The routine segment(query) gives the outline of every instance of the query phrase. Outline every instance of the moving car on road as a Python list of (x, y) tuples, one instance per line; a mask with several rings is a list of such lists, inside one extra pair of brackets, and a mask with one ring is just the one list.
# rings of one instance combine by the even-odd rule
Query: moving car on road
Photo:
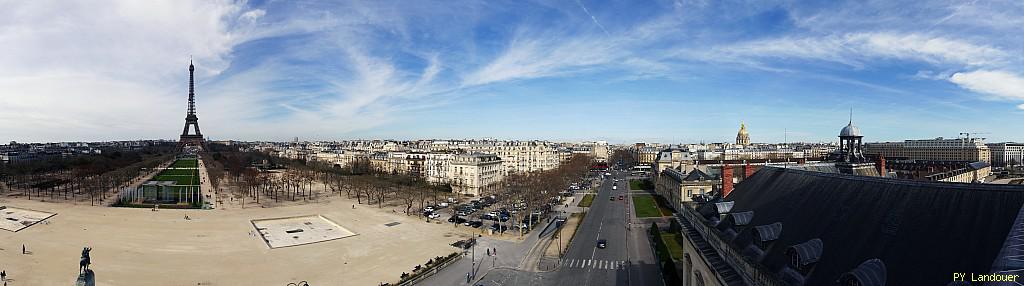
[(597, 242), (597, 248), (603, 249), (607, 247), (607, 240), (605, 239), (598, 239)]

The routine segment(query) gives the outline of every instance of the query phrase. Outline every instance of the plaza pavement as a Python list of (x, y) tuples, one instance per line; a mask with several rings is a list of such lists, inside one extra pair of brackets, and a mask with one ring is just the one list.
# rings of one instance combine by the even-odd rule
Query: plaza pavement
[[(7, 272), (10, 285), (72, 285), (77, 277), (79, 257), (83, 247), (91, 246), (96, 285), (285, 285), (290, 282), (307, 281), (312, 285), (376, 285), (381, 282), (396, 282), (400, 274), (436, 256), (443, 256), (459, 250), (449, 245), (468, 236), (443, 225), (426, 223), (418, 218), (362, 205), (352, 209), (353, 201), (336, 197), (332, 202), (271, 208), (254, 208), (223, 210), (151, 210), (147, 208), (117, 208), (42, 202), (19, 199), (6, 199), (0, 204), (57, 213), (47, 221), (16, 232), (0, 231), (0, 269)], [(250, 235), (254, 230), (250, 220), (256, 219), (306, 215), (320, 214), (359, 234), (352, 237), (300, 246), (271, 249), (257, 236)], [(30, 254), (20, 253), (23, 243)], [(402, 223), (391, 227), (384, 225), (392, 222)], [(192, 219), (184, 220), (186, 214)]]

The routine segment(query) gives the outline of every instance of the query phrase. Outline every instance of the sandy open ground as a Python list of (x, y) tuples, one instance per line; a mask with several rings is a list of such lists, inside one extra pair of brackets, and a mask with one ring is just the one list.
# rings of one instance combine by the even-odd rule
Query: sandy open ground
[[(449, 245), (465, 236), (452, 232), (451, 227), (424, 222), (420, 219), (362, 205), (352, 210), (352, 201), (338, 198), (329, 203), (269, 208), (256, 208), (221, 210), (159, 210), (84, 206), (13, 199), (5, 199), (0, 205), (56, 213), (46, 224), (37, 224), (17, 232), (0, 230), (0, 268), (8, 273), (9, 285), (73, 285), (77, 277), (79, 257), (83, 246), (93, 247), (91, 254), (97, 285), (284, 285), (290, 282), (307, 281), (312, 285), (376, 285), (380, 282), (396, 282), (400, 274), (436, 256), (442, 256), (458, 250)], [(253, 235), (252, 219), (320, 215), (359, 235), (299, 246), (270, 249), (258, 235)], [(21, 254), (23, 244), (27, 246), (28, 255)], [(384, 225), (393, 222), (401, 223), (390, 227)], [(184, 220), (186, 214), (192, 219)]]

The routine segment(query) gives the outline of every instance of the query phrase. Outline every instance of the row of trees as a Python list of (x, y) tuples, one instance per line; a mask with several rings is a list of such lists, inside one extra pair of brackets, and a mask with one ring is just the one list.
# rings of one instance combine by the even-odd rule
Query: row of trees
[(560, 164), (558, 168), (550, 170), (511, 174), (504, 177), (500, 187), (494, 195), (497, 199), (499, 208), (512, 209), (522, 209), (523, 211), (512, 214), (510, 221), (525, 224), (525, 229), (520, 228), (520, 235), (532, 229), (538, 224), (534, 223), (549, 215), (552, 203), (556, 202), (561, 192), (567, 190), (572, 183), (581, 183), (592, 165), (592, 157), (585, 155), (579, 154), (573, 156), (567, 161)]
[[(348, 166), (340, 167), (328, 163), (280, 158), (257, 152), (240, 152), (227, 146), (213, 146), (208, 156), (216, 161), (208, 164), (212, 181), (218, 176), (223, 176), (234, 186), (232, 190), (236, 198), (253, 200), (260, 204), (268, 202), (317, 200), (324, 194), (354, 198), (359, 204), (376, 205), (379, 209), (388, 206), (401, 206), (406, 214), (413, 215), (426, 206), (436, 204), (451, 196), (451, 185), (444, 183), (431, 183), (416, 174), (386, 172), (373, 168), (368, 160), (357, 161)], [(535, 172), (511, 174), (498, 184), (487, 188), (482, 195), (495, 197), (499, 208), (513, 209), (518, 208), (525, 210), (516, 214), (532, 214), (537, 211), (547, 212), (550, 208), (549, 203), (572, 183), (581, 181), (588, 172), (592, 162), (590, 156), (578, 155), (565, 162), (555, 169)], [(531, 226), (536, 218), (528, 218), (525, 222)], [(223, 175), (215, 174), (214, 169), (222, 169)], [(222, 167), (213, 169), (214, 164)]]
[(146, 175), (161, 164), (167, 162), (174, 156), (173, 145), (168, 146), (149, 146), (137, 151), (125, 151), (114, 149), (104, 149), (98, 154), (82, 154), (69, 157), (56, 157), (37, 160), (0, 164), (0, 194), (19, 193), (28, 198), (78, 200), (82, 196), (88, 196), (92, 204), (106, 199), (111, 190), (127, 187), (133, 182)]
[(636, 153), (626, 149), (615, 149), (609, 158), (609, 164), (615, 165), (621, 162), (625, 168), (630, 168), (637, 165), (639, 161), (639, 159)]

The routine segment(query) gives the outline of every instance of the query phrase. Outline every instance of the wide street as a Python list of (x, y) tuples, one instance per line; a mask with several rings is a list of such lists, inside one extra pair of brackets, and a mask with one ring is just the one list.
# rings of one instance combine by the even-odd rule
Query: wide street
[[(612, 172), (614, 176), (603, 180), (597, 190), (597, 194), (591, 207), (584, 209), (587, 213), (565, 255), (552, 271), (536, 271), (535, 263), (539, 256), (533, 247), (551, 236), (553, 227), (532, 232), (529, 238), (519, 243), (509, 242), (498, 243), (486, 238), (480, 243), (497, 247), (500, 255), (496, 258), (488, 257), (485, 265), (479, 267), (475, 285), (662, 285), (658, 266), (646, 234), (648, 226), (644, 223), (638, 223), (632, 211), (629, 193), (629, 179), (624, 173)], [(467, 285), (466, 276), (472, 263), (465, 259), (445, 269), (430, 279), (423, 281), (422, 285)], [(597, 248), (598, 239), (607, 239), (607, 248)], [(619, 178), (618, 187), (613, 190), (614, 178)], [(478, 250), (477, 257), (479, 262), (481, 254)]]

